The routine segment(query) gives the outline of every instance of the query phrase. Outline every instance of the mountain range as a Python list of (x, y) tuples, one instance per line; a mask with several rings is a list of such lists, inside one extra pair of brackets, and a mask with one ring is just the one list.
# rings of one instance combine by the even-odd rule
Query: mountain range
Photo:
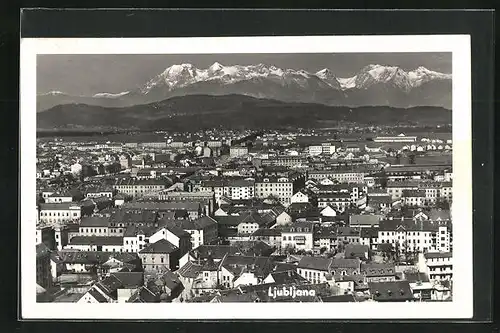
[(430, 126), (451, 124), (452, 111), (439, 107), (394, 108), (385, 106), (352, 108), (343, 106), (329, 106), (322, 104), (298, 103), (256, 98), (242, 95), (226, 95), (222, 96), (204, 95), (188, 95), (169, 98), (162, 101), (147, 104), (113, 108), (86, 104), (62, 104), (37, 114), (37, 130), (140, 130), (194, 131), (218, 128), (227, 129), (267, 129), (290, 128), (317, 128), (334, 127), (342, 124), (346, 126), (363, 125), (379, 125), (390, 126), (407, 125)]
[(175, 96), (194, 95), (226, 95), (235, 94), (287, 102), (312, 103), (333, 106), (388, 106), (400, 108), (419, 106), (437, 106), (451, 109), (452, 75), (438, 72), (422, 67), (409, 71), (405, 71), (399, 67), (373, 64), (361, 68), (354, 76), (346, 78), (338, 77), (328, 68), (312, 73), (304, 70), (284, 69), (271, 65), (262, 64), (254, 65), (237, 65), (225, 66), (216, 62), (206, 69), (200, 69), (189, 63), (172, 65), (156, 76), (132, 89), (122, 92), (102, 92), (89, 96), (75, 96), (55, 91), (37, 95), (37, 111), (44, 111), (60, 104), (85, 104), (106, 107), (124, 107), (158, 102)]

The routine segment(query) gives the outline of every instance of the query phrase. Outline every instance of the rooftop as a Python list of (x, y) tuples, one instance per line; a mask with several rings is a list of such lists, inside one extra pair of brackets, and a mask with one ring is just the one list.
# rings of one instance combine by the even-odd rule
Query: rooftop
[(143, 253), (172, 253), (179, 249), (174, 245), (165, 239), (161, 239), (155, 243), (149, 245), (139, 252), (142, 254)]
[(105, 245), (110, 246), (114, 245), (118, 246), (119, 245), (123, 245), (123, 237), (111, 236), (75, 236), (70, 239), (69, 245), (94, 245), (101, 246)]

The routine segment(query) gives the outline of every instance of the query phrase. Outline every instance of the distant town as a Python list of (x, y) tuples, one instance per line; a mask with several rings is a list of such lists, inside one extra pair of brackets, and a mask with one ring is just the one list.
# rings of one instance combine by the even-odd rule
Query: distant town
[(188, 133), (160, 132), (113, 135), (41, 137), (37, 138), (36, 275), (38, 302), (93, 303), (236, 302), (449, 302), (453, 297), (452, 166), (452, 132), (436, 128), (374, 128), (353, 126), (346, 129), (219, 130)]

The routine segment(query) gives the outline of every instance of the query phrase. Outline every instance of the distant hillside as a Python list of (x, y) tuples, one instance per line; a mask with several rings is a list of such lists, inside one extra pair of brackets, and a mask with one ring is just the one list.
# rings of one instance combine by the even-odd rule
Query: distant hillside
[(265, 129), (295, 127), (309, 128), (330, 127), (339, 122), (350, 123), (382, 125), (442, 125), (451, 123), (452, 111), (439, 107), (394, 108), (383, 106), (349, 108), (317, 104), (291, 103), (239, 95), (210, 96), (206, 95), (190, 95), (179, 97), (173, 97), (162, 101), (149, 104), (115, 108), (81, 104), (71, 104), (59, 105), (37, 114), (37, 129), (79, 129), (84, 130), (117, 129), (192, 131), (217, 128), (252, 129)]

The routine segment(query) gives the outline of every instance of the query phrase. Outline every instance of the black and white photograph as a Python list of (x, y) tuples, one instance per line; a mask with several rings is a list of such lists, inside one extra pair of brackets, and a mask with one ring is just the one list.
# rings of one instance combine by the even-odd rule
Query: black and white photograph
[[(23, 195), (21, 247), (23, 311), (39, 318), (118, 318), (122, 315), (146, 319), (165, 318), (249, 318), (310, 316), (314, 318), (369, 318), (470, 317), (472, 313), (472, 239), (470, 67), (469, 36), (382, 36), (264, 37), (137, 39), (26, 39), (21, 46), (21, 110)], [(148, 303), (147, 308), (130, 303)]]

